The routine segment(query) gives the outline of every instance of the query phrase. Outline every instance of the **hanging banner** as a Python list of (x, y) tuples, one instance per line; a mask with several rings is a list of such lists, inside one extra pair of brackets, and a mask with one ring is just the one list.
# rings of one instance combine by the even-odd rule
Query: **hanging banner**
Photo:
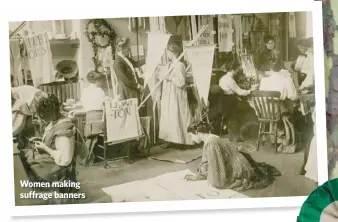
[(52, 59), (52, 55), (48, 35), (47, 33), (37, 35), (33, 36), (25, 37), (23, 39), (24, 44), (27, 51), (27, 55), (29, 68), (31, 72), (32, 76), (33, 83), (35, 87), (40, 86), (38, 85), (54, 82), (56, 79), (53, 66)]
[(153, 74), (156, 68), (161, 61), (161, 58), (164, 53), (169, 40), (171, 35), (170, 34), (158, 33), (155, 32), (151, 33), (152, 32), (148, 33), (148, 48), (144, 73), (144, 85), (146, 86), (149, 80), (152, 76), (155, 76)]
[(12, 81), (13, 86), (17, 86), (24, 85), (24, 81), (22, 69), (22, 61), (20, 49), (20, 40), (18, 39), (10, 39), (10, 63), (11, 67), (10, 72), (11, 70), (11, 75), (13, 78), (13, 83)]
[(187, 47), (186, 50), (187, 54), (187, 58), (192, 67), (192, 71), (194, 79), (200, 98), (204, 100), (205, 104), (208, 100), (212, 71), (212, 69), (215, 47), (215, 45), (206, 45), (204, 46), (197, 46)]
[(218, 36), (219, 52), (232, 52), (233, 46), (233, 35), (232, 20), (231, 15), (218, 15)]
[(136, 138), (142, 135), (142, 131), (141, 127), (140, 118), (138, 112), (138, 103), (137, 99), (131, 99), (127, 100), (120, 101), (106, 100), (105, 103), (105, 111), (107, 134), (107, 138), (108, 142), (118, 142), (131, 139)]
[(201, 35), (198, 40), (198, 45), (207, 45), (214, 44), (214, 35), (215, 31), (214, 30), (214, 26), (213, 17), (210, 15), (200, 15), (202, 16), (198, 16), (198, 27), (200, 28), (206, 25), (208, 25), (206, 29)]

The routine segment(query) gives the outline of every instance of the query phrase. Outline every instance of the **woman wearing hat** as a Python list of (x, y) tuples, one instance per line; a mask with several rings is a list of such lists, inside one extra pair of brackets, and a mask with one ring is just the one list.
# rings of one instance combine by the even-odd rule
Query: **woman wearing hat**
[(118, 82), (118, 94), (120, 94), (122, 99), (139, 98), (139, 95), (144, 89), (142, 85), (141, 80), (137, 74), (135, 68), (138, 68), (144, 65), (144, 61), (136, 62), (130, 58), (130, 38), (121, 38), (116, 45), (117, 53), (113, 66)]
[(167, 48), (169, 63), (166, 70), (173, 69), (167, 75), (163, 76), (163, 74), (167, 73), (166, 71), (159, 73), (158, 79), (163, 80), (162, 88), (161, 103), (161, 114), (159, 124), (159, 138), (171, 143), (178, 144), (192, 145), (193, 144), (187, 130), (192, 118), (188, 102), (186, 83), (186, 74), (185, 65), (181, 61), (177, 61), (178, 56), (180, 55), (181, 51), (180, 47), (176, 43), (171, 43)]

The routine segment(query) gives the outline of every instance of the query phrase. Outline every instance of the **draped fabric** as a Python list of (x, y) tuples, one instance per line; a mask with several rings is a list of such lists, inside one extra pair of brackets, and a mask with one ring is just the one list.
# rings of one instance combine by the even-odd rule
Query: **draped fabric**
[(211, 185), (217, 188), (224, 188), (233, 189), (241, 191), (251, 189), (261, 189), (271, 184), (274, 180), (274, 176), (280, 176), (281, 174), (276, 168), (264, 163), (259, 163), (252, 159), (250, 155), (246, 153), (238, 151), (237, 147), (226, 138), (221, 138), (215, 135), (209, 135), (204, 143), (201, 163), (198, 169), (198, 173), (206, 178)]
[(10, 63), (11, 67), (10, 72), (11, 70), (11, 75), (13, 78), (13, 86), (17, 86), (25, 84), (24, 83), (22, 69), (22, 60), (20, 50), (20, 40), (18, 39), (11, 39), (10, 42)]
[(24, 45), (27, 51), (28, 62), (30, 70), (32, 75), (33, 83), (35, 87), (45, 84), (54, 82), (56, 79), (53, 66), (52, 59), (52, 54), (51, 52), (49, 38), (47, 32), (42, 34), (36, 35), (23, 38)]

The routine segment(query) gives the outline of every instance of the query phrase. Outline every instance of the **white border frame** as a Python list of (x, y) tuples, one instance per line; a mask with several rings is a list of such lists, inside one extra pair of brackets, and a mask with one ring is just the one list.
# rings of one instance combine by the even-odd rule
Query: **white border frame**
[[(325, 111), (324, 62), (322, 19), (322, 11), (321, 2), (313, 2), (299, 0), (295, 1), (293, 5), (277, 1), (271, 2), (267, 1), (255, 0), (250, 7), (244, 7), (242, 1), (237, 1), (223, 2), (226, 6), (220, 7), (210, 6), (213, 4), (208, 1), (209, 5), (200, 5), (192, 4), (190, 13), (186, 8), (182, 7), (164, 5), (166, 11), (170, 11), (174, 13), (157, 13), (157, 10), (148, 11), (147, 16), (160, 16), (194, 14), (225, 14), (248, 13), (312, 11), (313, 15), (314, 44), (316, 93), (316, 109), (318, 160), (319, 185), (328, 180), (326, 137), (326, 130)], [(14, 198), (7, 203), (12, 205), (12, 216), (64, 215), (75, 214), (148, 212), (180, 211), (201, 210), (264, 208), (287, 207), (300, 207), (307, 197), (269, 197), (267, 198), (255, 198), (212, 200), (176, 201), (166, 201), (135, 203), (116, 203), (94, 204), (60, 205), (28, 206), (14, 206)], [(51, 13), (51, 8), (47, 9), (39, 9), (40, 13), (22, 14), (19, 19), (13, 17), (17, 16), (17, 13), (6, 12), (7, 16), (11, 20), (26, 20), (73, 19), (77, 19), (110, 17), (109, 15), (114, 14), (114, 17), (128, 17), (125, 13), (131, 9), (126, 6), (121, 7), (112, 13), (110, 7), (95, 6), (98, 10), (92, 10), (93, 7), (88, 8), (88, 12), (84, 13), (73, 13), (79, 12), (79, 8), (69, 8), (66, 11), (61, 3), (59, 11), (55, 5), (51, 6), (57, 12), (63, 12), (63, 18)], [(12, 144), (11, 132), (8, 129), (3, 135), (5, 147)], [(11, 188), (7, 192), (14, 194), (13, 167), (11, 167), (10, 178), (6, 181), (12, 181)], [(10, 118), (2, 117), (7, 129), (11, 128)], [(133, 16), (145, 16), (140, 9), (133, 12)], [(4, 156), (12, 156), (12, 149), (4, 149)], [(9, 73), (9, 57), (2, 61), (8, 64), (4, 73)], [(9, 89), (4, 95), (5, 101), (9, 102)], [(13, 160), (11, 157), (9, 166), (13, 166)], [(10, 54), (4, 48), (5, 53)], [(8, 116), (9, 114), (9, 106), (8, 107)], [(29, 0), (27, 4), (31, 4)]]

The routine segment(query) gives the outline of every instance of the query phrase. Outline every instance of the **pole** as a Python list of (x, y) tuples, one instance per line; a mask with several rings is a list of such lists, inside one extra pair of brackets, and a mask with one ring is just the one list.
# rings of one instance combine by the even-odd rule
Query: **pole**
[[(173, 66), (163, 75), (163, 79), (157, 83), (150, 93), (147, 96), (141, 103), (138, 108), (139, 110), (142, 106), (151, 95), (162, 82), (164, 79), (164, 77), (168, 75), (172, 70), (175, 65), (181, 60), (185, 53), (185, 49), (177, 59)], [(202, 28), (197, 34), (194, 38), (188, 45), (188, 46), (192, 46), (198, 39), (201, 36), (208, 26), (209, 25), (206, 25), (202, 27)]]

